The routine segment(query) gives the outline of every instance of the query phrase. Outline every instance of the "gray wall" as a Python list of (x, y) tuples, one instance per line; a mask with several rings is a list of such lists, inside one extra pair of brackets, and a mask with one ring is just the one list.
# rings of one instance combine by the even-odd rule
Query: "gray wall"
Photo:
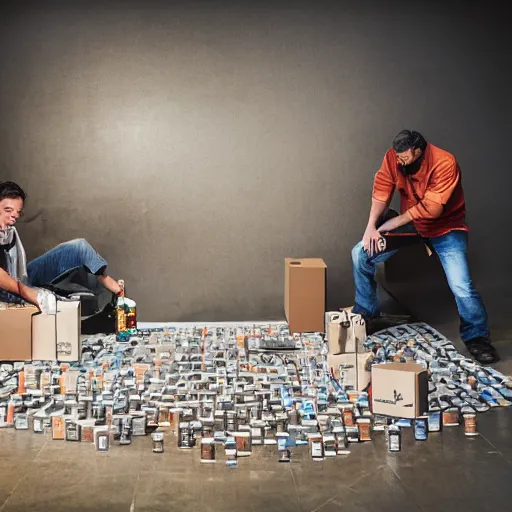
[(430, 3), (422, 10), (413, 2), (273, 2), (251, 7), (239, 2), (69, 2), (45, 1), (4, 4), (0, 24), (0, 179), (16, 179), (30, 193), (26, 217), (19, 228), (31, 258), (72, 237), (86, 237), (109, 261), (112, 275), (125, 278), (142, 320), (232, 320), (279, 317), (282, 311), (283, 257), (323, 257), (328, 265), (329, 308), (352, 304), (353, 289), (349, 250), (361, 237), (367, 218), (372, 178), (393, 136), (405, 126), (420, 130), (432, 142), (456, 154), (462, 166), (472, 232), (471, 257), (477, 281), (503, 280), (498, 268), (510, 247), (508, 221), (511, 178), (507, 144), (510, 137), (510, 95), (501, 71), (506, 69), (505, 19), (490, 1), (484, 12), (478, 2)]

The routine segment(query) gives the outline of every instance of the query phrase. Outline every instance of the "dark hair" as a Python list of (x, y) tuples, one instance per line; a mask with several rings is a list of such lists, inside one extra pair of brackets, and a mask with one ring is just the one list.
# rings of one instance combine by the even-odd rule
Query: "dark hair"
[(0, 182), (0, 201), (7, 198), (14, 199), (21, 198), (24, 202), (26, 199), (26, 194), (20, 186), (13, 182), (9, 181)]
[(393, 139), (393, 148), (397, 153), (401, 153), (406, 151), (409, 149), (416, 149), (418, 148), (424, 151), (427, 145), (427, 142), (423, 136), (419, 132), (407, 130), (403, 130)]

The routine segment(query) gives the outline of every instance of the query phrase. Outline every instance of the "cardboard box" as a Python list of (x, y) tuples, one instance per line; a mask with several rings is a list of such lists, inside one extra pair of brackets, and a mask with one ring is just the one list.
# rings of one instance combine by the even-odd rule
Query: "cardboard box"
[(39, 311), (37, 307), (30, 305), (18, 306), (20, 305), (9, 305), (4, 309), (0, 309), (0, 360), (13, 361), (30, 361), (32, 358), (32, 340), (31, 336), (32, 322), (32, 316)]
[(53, 360), (66, 361), (70, 362), (79, 360), (81, 356), (81, 343), (80, 339), (81, 331), (81, 308), (79, 299), (71, 301), (57, 301), (57, 315), (34, 315), (32, 322), (32, 356), (34, 360)]
[(284, 297), (286, 318), (292, 333), (317, 332), (324, 332), (325, 297), (326, 289), (326, 265), (323, 259), (317, 258), (297, 259), (285, 258), (285, 286)]
[(428, 413), (428, 373), (421, 365), (412, 363), (386, 363), (372, 366), (371, 376), (372, 386), (372, 407), (373, 413), (400, 418), (415, 418)]
[(351, 313), (350, 307), (337, 312), (328, 312), (325, 314), (326, 332), (326, 338), (328, 342), (328, 349), (330, 354), (338, 354), (360, 352), (366, 351), (364, 344), (366, 340), (366, 327), (365, 322), (361, 315)]
[(371, 372), (366, 370), (366, 364), (367, 360), (371, 355), (370, 351), (365, 353), (353, 353), (333, 355), (329, 353), (327, 361), (329, 368), (340, 383), (346, 390), (355, 389), (362, 391), (370, 384)]

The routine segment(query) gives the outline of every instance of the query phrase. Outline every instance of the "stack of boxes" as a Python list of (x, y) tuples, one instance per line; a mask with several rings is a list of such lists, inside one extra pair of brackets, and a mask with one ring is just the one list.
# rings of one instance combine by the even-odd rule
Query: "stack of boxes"
[(336, 312), (325, 312), (326, 307), (326, 272), (327, 266), (322, 258), (285, 258), (285, 287), (284, 292), (285, 314), (291, 333), (324, 333), (329, 346), (328, 365), (331, 371), (344, 387), (348, 390), (357, 390), (361, 391), (369, 385), (371, 373), (367, 363), (370, 354), (364, 346), (366, 339), (366, 329), (364, 320), (361, 315), (353, 314), (350, 307)]
[(326, 312), (325, 317), (325, 330), (328, 343), (328, 365), (330, 370), (338, 380), (340, 384), (348, 390), (352, 389), (360, 391), (364, 390), (370, 382), (371, 373), (368, 363), (371, 354), (364, 346), (366, 339), (366, 328), (364, 319), (360, 315), (352, 313), (351, 308), (347, 308), (337, 312)]

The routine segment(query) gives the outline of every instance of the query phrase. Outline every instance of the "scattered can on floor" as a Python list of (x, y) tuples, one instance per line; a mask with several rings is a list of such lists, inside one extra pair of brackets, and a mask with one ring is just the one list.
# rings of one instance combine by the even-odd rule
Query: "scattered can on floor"
[(428, 428), (429, 432), (440, 432), (441, 430), (441, 411), (439, 410), (433, 410), (428, 413)]
[(388, 450), (391, 452), (397, 452), (401, 451), (401, 432), (399, 427), (395, 425), (389, 425), (387, 432)]
[(291, 458), (291, 453), (289, 449), (286, 449), (282, 451), (281, 450), (280, 455), (279, 462), (288, 463), (290, 462)]
[(459, 410), (456, 408), (450, 408), (443, 411), (443, 426), (457, 426), (460, 424), (459, 415)]
[(414, 435), (415, 439), (419, 441), (423, 441), (427, 439), (428, 435), (428, 417), (425, 416), (414, 419)]
[(201, 463), (212, 463), (216, 462), (216, 451), (215, 442), (213, 438), (203, 438), (201, 441)]
[(152, 451), (155, 453), (163, 453), (164, 451), (164, 436), (163, 432), (155, 432), (151, 434), (152, 440)]
[(465, 435), (468, 436), (474, 436), (478, 435), (477, 429), (477, 425), (476, 414), (472, 413), (467, 413), (469, 414), (464, 414), (463, 419), (464, 417), (464, 427)]
[(370, 419), (365, 418), (361, 418), (356, 420), (357, 425), (359, 432), (359, 439), (361, 442), (370, 441), (372, 440), (371, 435), (371, 423)]
[(110, 434), (108, 429), (99, 428), (101, 429), (96, 430), (94, 434), (95, 444), (96, 450), (102, 452), (108, 452), (110, 447)]
[(65, 422), (66, 436), (66, 441), (70, 441), (79, 442), (81, 439), (81, 426), (74, 421), (72, 420), (66, 420)]
[(16, 431), (17, 430), (28, 430), (29, 426), (28, 414), (24, 413), (18, 413), (15, 417), (15, 422), (14, 422)]

